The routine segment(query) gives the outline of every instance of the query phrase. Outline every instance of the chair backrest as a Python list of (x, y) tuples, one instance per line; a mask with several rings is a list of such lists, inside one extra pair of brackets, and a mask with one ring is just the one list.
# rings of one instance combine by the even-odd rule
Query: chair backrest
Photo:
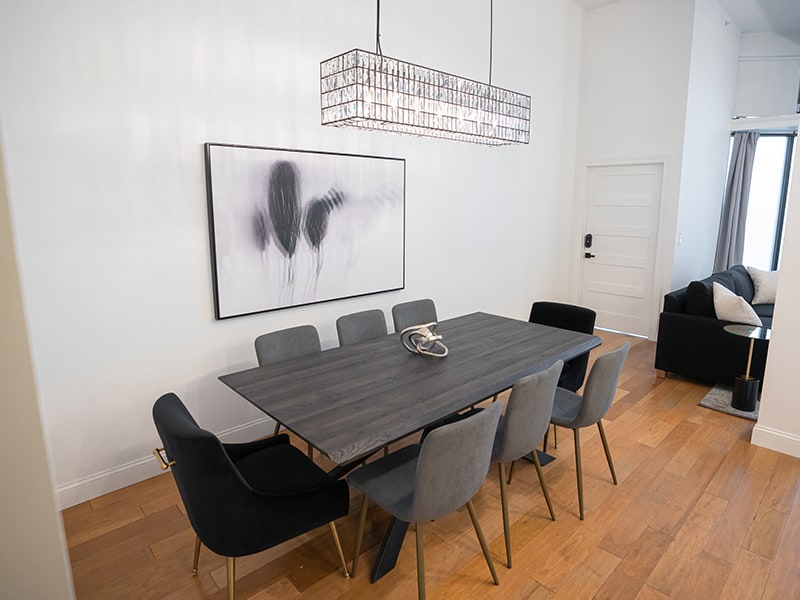
[(257, 359), (260, 366), (271, 364), (321, 351), (321, 346), (319, 336), (315, 327), (311, 325), (304, 325), (263, 334), (257, 337), (254, 342)]
[(336, 324), (339, 342), (341, 346), (353, 344), (388, 335), (385, 317), (383, 311), (379, 309), (371, 309), (342, 316), (337, 319)]
[(422, 444), (418, 461), (413, 499), (410, 514), (413, 521), (424, 521), (436, 519), (465, 505), (479, 489), (486, 476), (490, 463), (493, 442), (503, 404), (498, 400), (488, 407), (462, 420), (436, 428), (427, 435)]
[(436, 309), (434, 302), (430, 299), (421, 299), (397, 304), (392, 309), (392, 314), (395, 332), (399, 333), (403, 330), (414, 325), (420, 325), (438, 321)]
[[(593, 333), (596, 317), (595, 311), (581, 306), (551, 302), (541, 301), (532, 303), (529, 322), (590, 334)], [(563, 368), (559, 386), (574, 392), (578, 390), (584, 382), (590, 354), (587, 352), (566, 362)]]
[(191, 523), (200, 540), (214, 552), (228, 556), (237, 555), (238, 545), (231, 538), (236, 536), (241, 528), (234, 525), (237, 506), (245, 506), (249, 495), (244, 482), (216, 436), (200, 428), (179, 398), (172, 392), (160, 397), (153, 406), (153, 419), (169, 460), (174, 461), (171, 469)]
[(621, 371), (630, 348), (630, 343), (626, 342), (619, 348), (598, 357), (593, 365), (586, 382), (580, 409), (572, 427), (587, 427), (600, 421), (611, 406), (617, 387)]
[(560, 360), (545, 370), (523, 378), (514, 384), (507, 405), (505, 413), (500, 420), (494, 444), (492, 462), (508, 462), (516, 460), (529, 453), (543, 438), (550, 422), (557, 385), (563, 364)]

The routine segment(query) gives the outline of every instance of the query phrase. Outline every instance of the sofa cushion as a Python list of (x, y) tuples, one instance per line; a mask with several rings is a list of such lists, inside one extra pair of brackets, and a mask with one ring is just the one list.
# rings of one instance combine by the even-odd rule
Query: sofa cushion
[(765, 271), (752, 267), (748, 267), (747, 269), (753, 283), (755, 291), (752, 304), (774, 304), (777, 290), (778, 280), (778, 271)]
[(713, 300), (717, 318), (721, 320), (757, 326), (762, 326), (762, 322), (749, 303), (743, 297), (739, 296), (718, 282), (712, 283), (713, 291)]
[(664, 302), (663, 311), (669, 312), (684, 313), (685, 311), (684, 304), (687, 288), (681, 288), (680, 290), (676, 290), (669, 293), (664, 296)]
[(734, 283), (732, 277), (726, 272), (721, 272), (712, 275), (702, 280), (690, 282), (687, 288), (685, 303), (685, 309), (686, 313), (700, 316), (715, 318), (716, 314), (714, 307), (712, 283), (716, 282), (733, 291), (734, 287)]
[(710, 282), (700, 281), (691, 281), (687, 287), (685, 301), (684, 305), (686, 314), (715, 318), (716, 315), (714, 310), (712, 286)]
[(748, 303), (752, 304), (755, 291), (753, 282), (746, 268), (742, 265), (735, 265), (727, 270), (734, 282), (734, 287), (730, 288), (738, 295), (744, 298)]
[(743, 297), (748, 303), (752, 300), (754, 293), (753, 283), (745, 268), (741, 265), (737, 265), (726, 270), (711, 275), (702, 280), (692, 282), (687, 286), (684, 304), (686, 313), (701, 316), (715, 318), (716, 314), (714, 307), (714, 300), (712, 284), (716, 282), (722, 285), (739, 296)]
[(756, 304), (752, 306), (758, 316), (762, 318), (762, 322), (766, 318), (771, 319), (773, 315), (774, 309), (774, 304)]

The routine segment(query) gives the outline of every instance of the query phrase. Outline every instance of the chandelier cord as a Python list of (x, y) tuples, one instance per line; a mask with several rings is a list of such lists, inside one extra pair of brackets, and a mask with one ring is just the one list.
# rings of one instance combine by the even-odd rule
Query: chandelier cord
[(488, 84), (491, 85), (492, 83), (492, 74), (493, 52), (493, 0), (490, 0), (490, 41), (489, 48), (490, 52), (489, 71)]
[(380, 0), (377, 0), (377, 12), (376, 35), (376, 54), (382, 56), (382, 51), (380, 41)]

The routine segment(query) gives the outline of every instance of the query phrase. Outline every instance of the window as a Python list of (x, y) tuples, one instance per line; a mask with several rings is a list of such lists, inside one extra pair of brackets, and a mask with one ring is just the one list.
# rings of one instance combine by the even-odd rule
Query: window
[(784, 226), (791, 167), (796, 135), (795, 133), (762, 133), (757, 143), (752, 175), (745, 229), (743, 264), (766, 270), (775, 270), (779, 268), (783, 241)]

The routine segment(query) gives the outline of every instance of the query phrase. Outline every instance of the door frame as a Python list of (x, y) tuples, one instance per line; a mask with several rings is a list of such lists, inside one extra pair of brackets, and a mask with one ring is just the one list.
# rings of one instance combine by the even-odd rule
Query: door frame
[(636, 166), (648, 164), (660, 164), (662, 169), (656, 245), (654, 261), (653, 286), (649, 309), (653, 316), (647, 338), (654, 341), (657, 337), (658, 317), (662, 306), (664, 294), (669, 291), (671, 270), (674, 257), (673, 246), (677, 224), (677, 201), (679, 182), (673, 181), (670, 155), (647, 155), (635, 157), (602, 158), (580, 161), (576, 168), (576, 187), (573, 208), (573, 237), (574, 242), (572, 258), (571, 295), (574, 302), (579, 302), (581, 297), (585, 262), (583, 258), (583, 238), (587, 224), (588, 192), (588, 170), (593, 167), (613, 167)]

